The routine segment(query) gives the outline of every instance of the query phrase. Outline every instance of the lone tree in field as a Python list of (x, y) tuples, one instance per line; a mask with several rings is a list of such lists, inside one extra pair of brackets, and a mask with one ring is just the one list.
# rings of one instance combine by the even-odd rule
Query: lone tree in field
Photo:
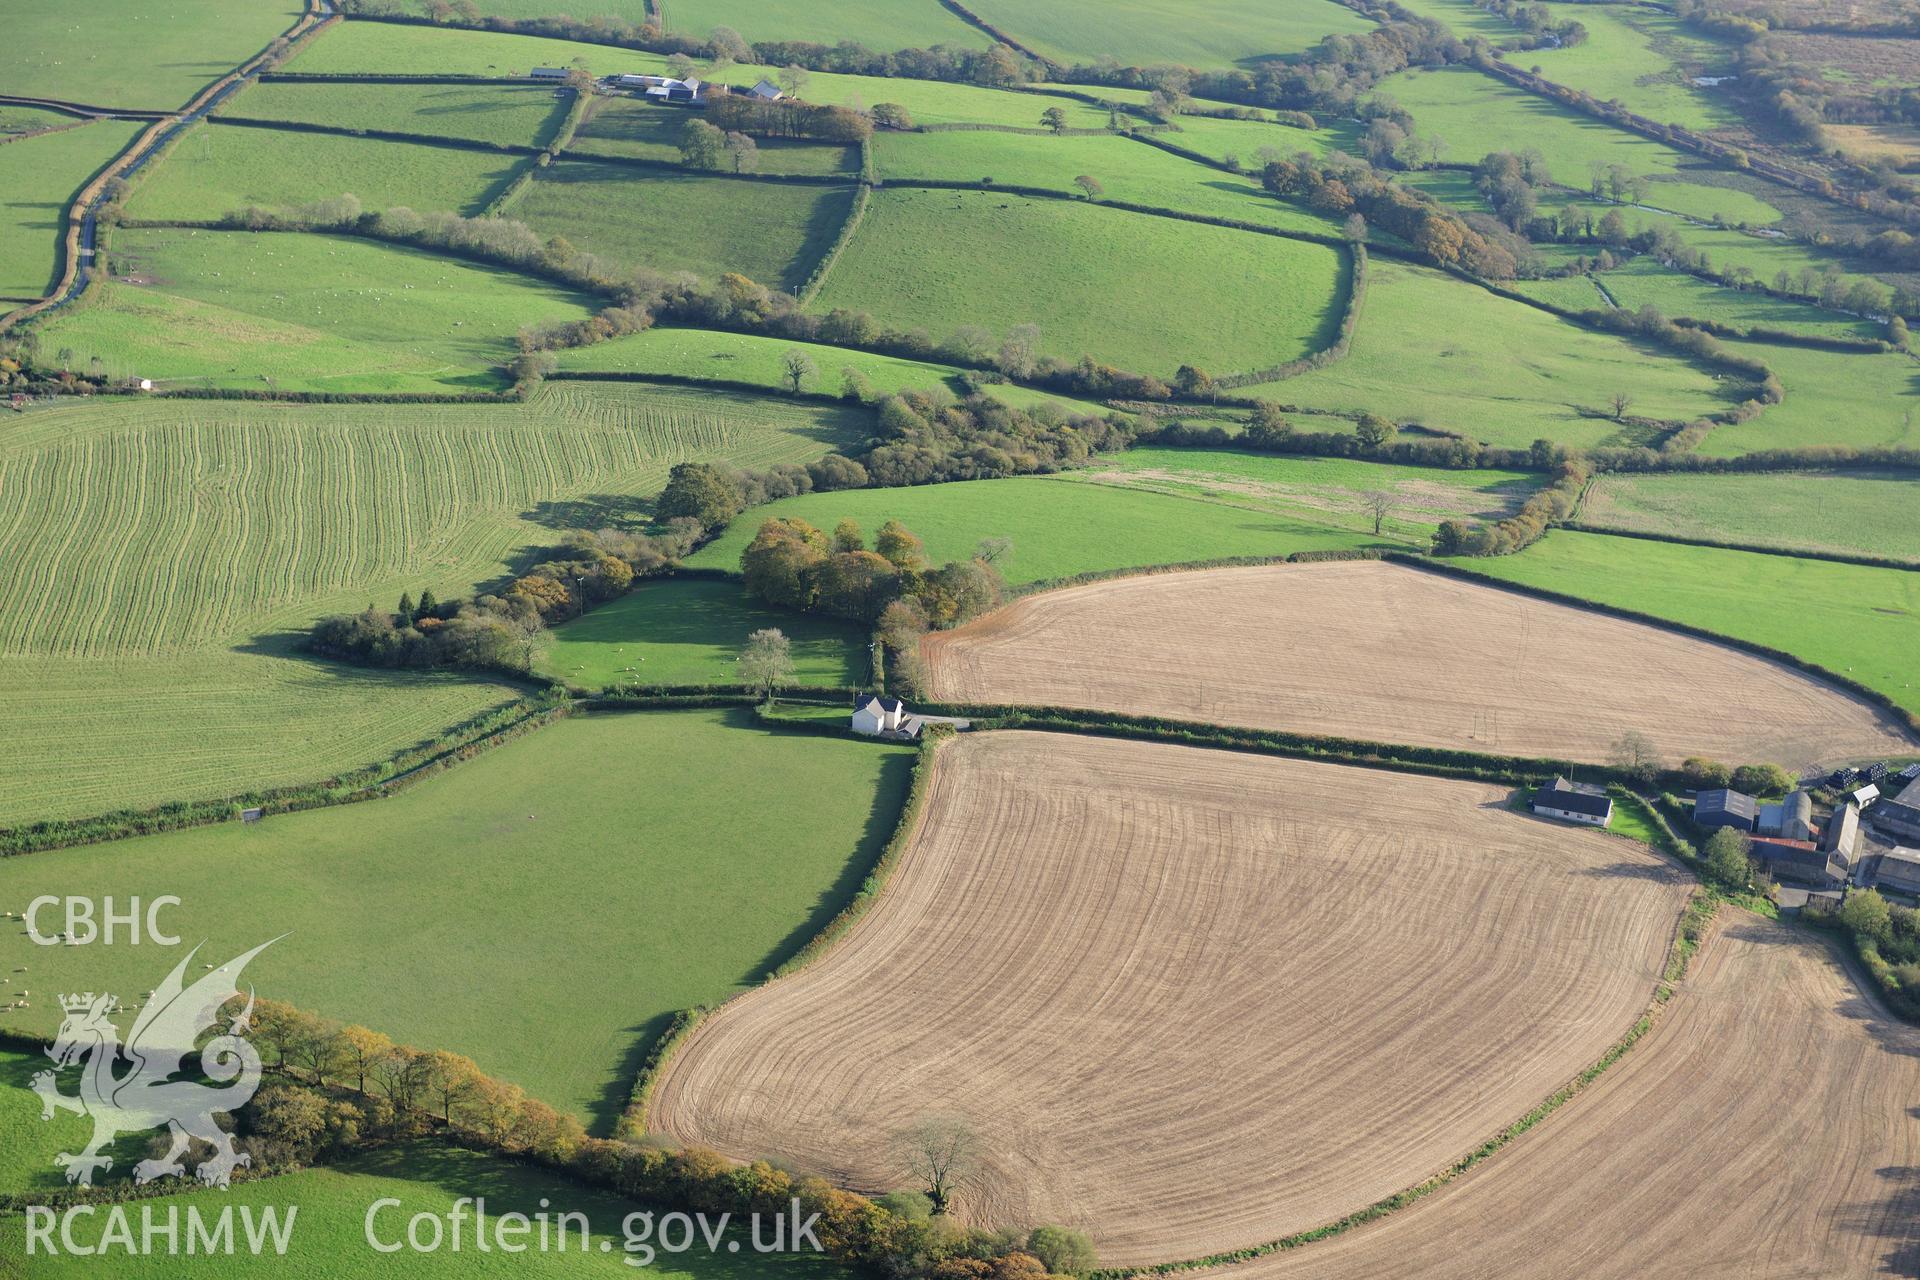
[(1623, 419), (1626, 412), (1632, 403), (1632, 398), (1623, 392), (1616, 392), (1611, 398), (1609, 402), (1613, 419), (1618, 422)]
[(1752, 880), (1751, 843), (1747, 836), (1731, 828), (1720, 828), (1706, 842), (1706, 872), (1711, 881), (1733, 892), (1742, 892), (1748, 888)]
[(808, 82), (809, 76), (807, 71), (797, 64), (789, 64), (778, 73), (778, 83), (783, 92), (790, 97), (798, 97)]
[(1637, 783), (1645, 785), (1653, 781), (1658, 772), (1659, 758), (1652, 741), (1643, 733), (1637, 730), (1630, 730), (1614, 743), (1610, 761)]
[(742, 682), (759, 692), (765, 702), (772, 703), (775, 688), (791, 683), (794, 671), (789, 640), (780, 629), (768, 628), (753, 631), (735, 663)]
[(798, 394), (806, 381), (816, 376), (818, 372), (817, 366), (808, 352), (799, 348), (791, 348), (784, 353), (782, 359), (783, 376), (790, 394)]
[(1385, 520), (1401, 507), (1402, 503), (1398, 495), (1389, 491), (1376, 490), (1366, 492), (1363, 496), (1364, 507), (1372, 519), (1374, 536), (1378, 536), (1382, 533)]
[(1014, 545), (1011, 537), (1001, 536), (982, 538), (976, 545), (974, 558), (991, 565), (1011, 554)]
[(1086, 174), (1076, 176), (1073, 180), (1075, 185), (1082, 190), (1089, 201), (1097, 201), (1104, 193), (1104, 187), (1097, 178)]
[(668, 482), (655, 504), (656, 513), (663, 518), (691, 518), (708, 527), (726, 525), (742, 508), (742, 499), (739, 487), (730, 476), (709, 463), (677, 463), (670, 470)]
[(1057, 106), (1048, 108), (1040, 115), (1040, 123), (1057, 135), (1064, 131), (1067, 126), (1068, 118), (1064, 110)]
[(900, 1159), (909, 1175), (919, 1182), (932, 1205), (935, 1216), (947, 1213), (955, 1197), (972, 1176), (977, 1156), (977, 1141), (970, 1123), (958, 1116), (927, 1116), (900, 1136), (899, 1143)]
[(725, 165), (727, 154), (725, 131), (704, 120), (690, 119), (682, 132), (679, 148), (683, 163), (690, 167), (716, 171)]

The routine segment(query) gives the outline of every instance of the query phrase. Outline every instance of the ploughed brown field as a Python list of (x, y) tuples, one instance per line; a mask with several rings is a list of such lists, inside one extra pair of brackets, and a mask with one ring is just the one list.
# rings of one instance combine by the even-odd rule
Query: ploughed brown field
[(1920, 1035), (1861, 994), (1825, 946), (1785, 927), (1739, 913), (1698, 954), (1696, 968), (1650, 1035), (1564, 1110), (1432, 1197), (1341, 1237), (1208, 1273), (1208, 1280), (1445, 1280), (1472, 1276), (1512, 1280), (1644, 1280), (1652, 1276), (1696, 1280), (1827, 1280), (1915, 1274), (1920, 1262)]
[(925, 643), (932, 695), (949, 700), (1094, 709), (1366, 740), (1598, 763), (1629, 730), (1644, 733), (1669, 763), (1697, 754), (1737, 763), (1771, 761), (1792, 768), (1914, 750), (1891, 721), (1863, 702), (1779, 663), (1669, 631), (1388, 563), (1364, 561), (1217, 569), (1124, 578), (1032, 596)]
[(1428, 1176), (1507, 1125), (1598, 1058), (1647, 1007), (1687, 892), (1680, 874), (1629, 839), (1548, 823), (1505, 808), (1506, 792), (1491, 786), (1185, 747), (1052, 734), (997, 732), (962, 737), (941, 748), (916, 834), (875, 908), (821, 961), (725, 1005), (686, 1042), (657, 1085), (651, 1126), (739, 1158), (774, 1154), (870, 1194), (909, 1186), (896, 1137), (930, 1115), (965, 1117), (979, 1135), (984, 1164), (960, 1206), (970, 1220), (998, 1225), (1065, 1224), (1090, 1231), (1107, 1266), (1185, 1259), (1268, 1241), (1336, 1218)]

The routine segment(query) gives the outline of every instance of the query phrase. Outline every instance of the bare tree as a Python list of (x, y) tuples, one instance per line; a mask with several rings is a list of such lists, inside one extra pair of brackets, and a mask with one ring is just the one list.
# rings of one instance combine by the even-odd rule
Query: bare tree
[(1013, 540), (1005, 536), (982, 538), (977, 544), (974, 558), (989, 564), (993, 564), (1010, 554), (1013, 549)]
[(974, 1173), (978, 1144), (973, 1128), (965, 1118), (952, 1115), (927, 1115), (900, 1136), (898, 1142), (900, 1159), (908, 1174), (922, 1184), (936, 1214), (947, 1213), (956, 1195), (968, 1184)]
[(1657, 774), (1659, 766), (1659, 756), (1651, 740), (1639, 730), (1630, 730), (1615, 742), (1612, 749), (1611, 762), (1637, 782), (1644, 784), (1652, 781)]
[(818, 369), (810, 354), (801, 348), (791, 348), (784, 353), (782, 359), (783, 372), (790, 394), (798, 394), (807, 380), (817, 375)]
[(1611, 397), (1610, 402), (1613, 420), (1618, 421), (1622, 420), (1626, 411), (1632, 405), (1632, 398), (1624, 392), (1617, 392)]
[(1366, 492), (1362, 496), (1364, 507), (1372, 518), (1374, 535), (1378, 536), (1382, 533), (1385, 520), (1403, 505), (1400, 496), (1390, 491), (1375, 490)]
[(778, 628), (755, 630), (735, 662), (742, 682), (759, 691), (764, 699), (771, 703), (775, 688), (791, 682), (794, 671), (789, 640)]

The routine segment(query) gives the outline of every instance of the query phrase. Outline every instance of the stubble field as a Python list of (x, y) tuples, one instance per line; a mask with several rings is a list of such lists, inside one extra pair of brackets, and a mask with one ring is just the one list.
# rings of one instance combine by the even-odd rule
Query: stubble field
[(1007, 1225), (1056, 1221), (1091, 1231), (1106, 1266), (1171, 1260), (1256, 1244), (1337, 1217), (1423, 1178), (1522, 1113), (1600, 1055), (1641, 1013), (1658, 978), (1684, 890), (1683, 879), (1634, 842), (1546, 824), (1506, 810), (1499, 788), (1160, 745), (1023, 733), (964, 737), (941, 749), (917, 834), (875, 909), (824, 960), (723, 1007), (687, 1043), (658, 1084), (651, 1124), (670, 1136), (736, 1154), (773, 1153), (865, 1190), (886, 1190), (908, 1182), (891, 1151), (896, 1135), (932, 1112), (963, 1117), (978, 1133), (986, 1167), (961, 1198), (968, 1219)]
[(1914, 749), (1887, 721), (1863, 703), (1776, 663), (1672, 632), (1383, 563), (1343, 562), (1212, 570), (1121, 579), (1030, 597), (962, 628), (931, 636), (925, 646), (934, 696), (947, 700), (1075, 707), (1529, 757), (1605, 762), (1624, 733), (1638, 731), (1671, 763), (1696, 754), (1734, 761), (1772, 760), (1789, 767)]
[(1911, 1173), (1920, 1162), (1920, 1134), (1909, 1115), (1920, 1084), (1920, 1037), (1859, 992), (1831, 951), (1787, 927), (1740, 915), (1705, 945), (1690, 976), (1655, 1031), (1561, 1114), (1433, 1198), (1342, 1238), (1211, 1273), (1211, 1280), (1404, 1280), (1498, 1275), (1505, 1280), (1640, 1280), (1654, 1275), (1715, 1280), (1853, 1280), (1912, 1272), (1920, 1251), (1920, 1186)]

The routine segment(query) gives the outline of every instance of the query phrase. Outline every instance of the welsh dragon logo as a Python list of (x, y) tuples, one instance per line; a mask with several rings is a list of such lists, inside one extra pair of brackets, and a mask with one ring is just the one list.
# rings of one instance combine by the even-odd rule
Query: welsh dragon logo
[[(163, 1158), (139, 1161), (134, 1170), (136, 1184), (188, 1173), (182, 1158), (193, 1138), (213, 1146), (215, 1155), (199, 1163), (193, 1172), (201, 1183), (226, 1188), (236, 1167), (250, 1165), (250, 1156), (235, 1151), (230, 1135), (214, 1120), (217, 1113), (234, 1111), (252, 1098), (261, 1079), (262, 1064), (256, 1048), (246, 1039), (254, 1004), (253, 993), (225, 1030), (196, 1048), (202, 1034), (217, 1027), (221, 1009), (240, 995), (236, 983), (244, 967), (272, 942), (267, 942), (217, 968), (187, 986), (183, 978), (198, 948), (181, 961), (142, 1006), (123, 1047), (111, 1016), (121, 1010), (115, 996), (91, 994), (61, 997), (65, 1017), (49, 1053), (56, 1068), (35, 1074), (31, 1087), (42, 1097), (44, 1121), (53, 1119), (56, 1109), (78, 1113), (94, 1121), (93, 1137), (82, 1152), (55, 1155), (70, 1183), (91, 1187), (95, 1172), (111, 1170), (113, 1159), (100, 1153), (118, 1134), (165, 1127), (171, 1130), (171, 1147)], [(70, 1097), (58, 1091), (57, 1071), (80, 1065), (79, 1095)], [(198, 1072), (187, 1071), (187, 1058), (198, 1057)]]

